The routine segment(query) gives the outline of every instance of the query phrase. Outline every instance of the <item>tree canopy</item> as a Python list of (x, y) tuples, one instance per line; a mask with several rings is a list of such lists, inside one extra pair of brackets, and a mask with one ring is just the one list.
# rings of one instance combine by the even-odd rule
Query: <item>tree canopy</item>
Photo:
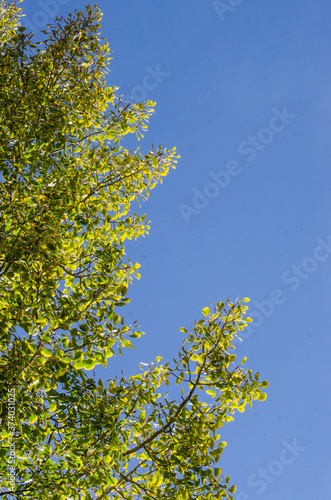
[[(0, 7), (0, 182), (0, 301), (1, 485), (0, 497), (21, 499), (193, 499), (232, 498), (235, 489), (226, 470), (220, 469), (220, 458), (226, 443), (220, 439), (220, 428), (255, 399), (264, 400), (267, 383), (237, 362), (232, 341), (250, 320), (245, 316), (247, 308), (243, 300), (219, 302), (213, 309), (203, 308), (201, 317), (189, 331), (182, 328), (183, 344), (175, 360), (162, 366), (160, 357), (131, 377), (96, 380), (91, 370), (128, 347), (143, 333), (136, 324), (126, 325), (121, 307), (128, 303), (127, 290), (132, 280), (139, 277), (139, 264), (130, 262), (124, 251), (125, 240), (147, 235), (149, 227), (144, 217), (132, 212), (132, 202), (147, 200), (150, 190), (174, 167), (178, 157), (174, 149), (153, 148), (146, 153), (126, 149), (123, 145), (125, 135), (134, 133), (140, 139), (145, 131), (155, 103), (129, 103), (119, 94), (117, 86), (107, 86), (106, 78), (111, 57), (108, 45), (100, 36), (101, 13), (96, 6), (58, 19), (43, 32), (44, 40), (38, 43), (23, 26), (22, 10), (15, 3), (2, 0)], [(171, 400), (172, 383), (180, 385), (181, 397)]]

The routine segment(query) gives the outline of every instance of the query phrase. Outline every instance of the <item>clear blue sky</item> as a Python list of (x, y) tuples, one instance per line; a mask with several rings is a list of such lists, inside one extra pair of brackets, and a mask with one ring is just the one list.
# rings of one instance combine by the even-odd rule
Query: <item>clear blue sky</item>
[[(117, 84), (123, 94), (157, 102), (156, 111), (142, 145), (147, 150), (152, 143), (170, 148), (176, 146), (181, 159), (162, 184), (153, 190), (143, 209), (151, 223), (150, 236), (127, 246), (127, 254), (131, 261), (140, 261), (142, 277), (129, 291), (132, 302), (127, 309), (127, 322), (137, 319), (147, 334), (137, 342), (135, 351), (125, 351), (125, 358), (110, 359), (105, 379), (122, 369), (128, 374), (136, 372), (140, 361), (151, 362), (160, 354), (166, 362), (175, 356), (181, 343), (180, 325), (188, 328), (210, 302), (248, 296), (253, 325), (238, 349), (238, 355), (248, 357), (247, 365), (269, 380), (268, 399), (242, 414), (224, 428), (222, 436), (229, 444), (222, 457), (222, 468), (237, 485), (236, 500), (327, 500), (331, 499), (330, 376), (330, 308), (331, 234), (330, 210), (331, 97), (331, 4), (329, 0), (300, 0), (269, 2), (265, 0), (225, 0), (216, 7), (210, 0), (128, 0), (124, 1), (99, 0), (98, 5), (103, 13), (103, 30), (113, 52), (109, 85)], [(23, 0), (27, 26), (37, 31), (52, 21), (52, 12), (62, 14), (84, 6), (85, 2), (74, 0)]]

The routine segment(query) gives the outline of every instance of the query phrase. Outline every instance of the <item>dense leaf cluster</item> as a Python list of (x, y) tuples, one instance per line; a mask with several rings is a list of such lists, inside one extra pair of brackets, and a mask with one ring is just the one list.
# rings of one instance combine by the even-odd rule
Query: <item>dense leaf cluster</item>
[[(127, 288), (134, 277), (139, 278), (138, 266), (125, 258), (124, 241), (147, 234), (149, 228), (144, 217), (132, 212), (131, 205), (134, 200), (146, 199), (150, 191), (176, 162), (175, 150), (153, 149), (144, 154), (126, 149), (120, 144), (126, 134), (134, 133), (141, 138), (155, 103), (126, 103), (113, 87), (106, 87), (106, 76), (110, 58), (108, 45), (99, 38), (101, 14), (96, 7), (58, 19), (44, 33), (46, 39), (38, 44), (20, 23), (21, 11), (15, 4), (2, 0), (0, 10), (0, 310), (1, 477), (1, 496), (5, 498), (66, 500), (71, 499), (197, 499), (230, 498), (234, 490), (217, 464), (226, 443), (218, 442), (220, 426), (232, 419), (235, 409), (241, 411), (254, 400), (266, 398), (261, 389), (268, 386), (234, 360), (232, 340), (248, 321), (242, 301), (218, 303), (214, 311), (203, 310), (204, 317), (187, 334), (177, 360), (162, 366), (160, 357), (137, 376), (97, 382), (88, 375), (97, 364), (107, 365), (107, 359), (131, 344), (130, 338), (141, 336), (134, 325), (127, 326), (117, 308), (128, 303)], [(181, 386), (181, 398), (173, 402), (165, 392), (171, 380)], [(15, 419), (11, 415), (8, 394), (15, 394)], [(15, 466), (16, 486), (10, 482), (8, 470)], [(8, 452), (15, 439), (14, 461)]]

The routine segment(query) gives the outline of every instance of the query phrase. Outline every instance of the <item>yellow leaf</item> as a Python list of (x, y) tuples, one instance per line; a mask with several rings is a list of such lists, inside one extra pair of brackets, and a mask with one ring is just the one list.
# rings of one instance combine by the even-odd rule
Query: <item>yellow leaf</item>
[(41, 354), (46, 357), (51, 357), (52, 355), (52, 351), (50, 351), (50, 350), (43, 347), (43, 348), (40, 349)]
[(49, 407), (49, 411), (52, 412), (56, 410), (57, 406), (58, 405), (54, 402), (52, 403), (50, 403)]

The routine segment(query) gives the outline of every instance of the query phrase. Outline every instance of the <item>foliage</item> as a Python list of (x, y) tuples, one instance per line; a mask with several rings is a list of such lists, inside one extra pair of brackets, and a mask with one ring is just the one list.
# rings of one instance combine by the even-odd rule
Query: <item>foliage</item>
[[(127, 326), (117, 308), (128, 303), (127, 288), (133, 278), (139, 278), (138, 266), (125, 258), (124, 241), (147, 234), (149, 227), (144, 218), (132, 212), (132, 202), (146, 199), (150, 191), (177, 161), (175, 150), (152, 149), (145, 154), (125, 149), (120, 142), (128, 132), (142, 138), (155, 103), (131, 103), (123, 101), (115, 86), (107, 88), (106, 79), (110, 57), (108, 45), (99, 38), (101, 14), (97, 7), (59, 19), (44, 33), (45, 41), (36, 43), (20, 22), (22, 11), (14, 4), (2, 0), (0, 10), (0, 157), (1, 171), (0, 194), (0, 336), (2, 445), (0, 449), (2, 481), (1, 496), (5, 498), (62, 500), (86, 498), (147, 499), (186, 499), (231, 498), (234, 489), (217, 465), (226, 443), (219, 442), (218, 429), (254, 399), (266, 399), (261, 389), (267, 385), (235, 362), (232, 340), (248, 321), (242, 301), (218, 303), (214, 311), (203, 310), (204, 317), (193, 326), (173, 364), (160, 365), (161, 356), (140, 374), (132, 377), (97, 382), (87, 373), (98, 364), (107, 365), (107, 359), (125, 347), (132, 347), (130, 339), (141, 336), (135, 324)], [(181, 387), (180, 401), (171, 401), (164, 391), (172, 379)], [(11, 416), (8, 394), (15, 394), (15, 420)], [(16, 486), (12, 489), (7, 470), (15, 466)], [(11, 461), (9, 450), (15, 440), (15, 460)]]

